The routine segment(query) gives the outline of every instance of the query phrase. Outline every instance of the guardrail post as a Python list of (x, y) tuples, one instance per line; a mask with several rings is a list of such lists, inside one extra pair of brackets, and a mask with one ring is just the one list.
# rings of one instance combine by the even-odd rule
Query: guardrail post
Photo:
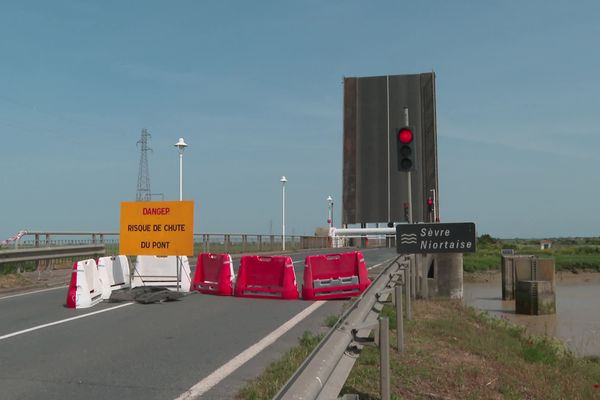
[(247, 248), (247, 235), (243, 234), (242, 237), (242, 253), (245, 253)]
[[(40, 246), (39, 239), (39, 234), (36, 233), (35, 236), (35, 243), (34, 245), (36, 248)], [(39, 271), (40, 267), (40, 262), (39, 260), (36, 264), (36, 267)]]
[(398, 284), (395, 288), (396, 311), (397, 333), (397, 349), (400, 353), (404, 351), (404, 342), (403, 321), (403, 317), (402, 294), (402, 287)]
[(410, 270), (410, 265), (404, 269), (404, 279), (403, 281), (405, 290), (406, 302), (406, 319), (411, 321), (412, 317), (411, 301), (410, 286), (411, 275)]
[(416, 254), (414, 255), (415, 265), (416, 287), (415, 294), (417, 299), (418, 298), (422, 298), (422, 281), (421, 264), (422, 264), (421, 260), (422, 256), (420, 254)]
[(416, 269), (416, 257), (417, 256), (413, 255), (410, 258), (410, 264), (411, 276), (410, 285), (411, 299), (416, 299)]
[(379, 336), (380, 358), (380, 382), (381, 400), (390, 400), (390, 372), (389, 349), (389, 322), (388, 318), (380, 318), (379, 323)]
[(203, 252), (209, 252), (209, 235), (207, 234), (203, 234), (202, 237), (202, 242)]
[(224, 252), (228, 252), (230, 243), (230, 235), (226, 234), (225, 236), (224, 234)]

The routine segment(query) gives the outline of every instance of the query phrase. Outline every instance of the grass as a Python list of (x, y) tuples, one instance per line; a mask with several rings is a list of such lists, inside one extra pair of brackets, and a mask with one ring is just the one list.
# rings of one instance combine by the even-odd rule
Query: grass
[(0, 289), (8, 289), (30, 285), (34, 282), (20, 274), (12, 273), (8, 273), (6, 274), (0, 274)]
[(493, 239), (488, 235), (482, 235), (478, 241), (477, 253), (465, 253), (464, 258), (464, 271), (470, 272), (500, 269), (501, 258), (500, 253), (501, 249), (506, 248), (514, 249), (517, 254), (535, 255), (541, 258), (550, 257), (555, 259), (556, 270), (571, 270), (582, 269), (600, 272), (600, 239), (588, 238), (575, 239), (571, 238), (555, 240), (551, 249), (541, 250), (539, 246), (539, 241), (514, 239), (508, 240)]
[[(457, 301), (439, 300), (418, 300), (413, 305), (413, 319), (405, 322), (405, 352), (400, 354), (396, 350), (395, 309), (385, 306), (381, 315), (390, 319), (390, 358), (392, 399), (573, 399), (600, 399), (600, 357), (576, 358), (558, 341), (549, 337), (534, 337), (526, 335), (523, 328), (466, 307)], [(256, 380), (248, 383), (237, 395), (238, 399), (269, 399), (274, 396), (322, 338), (306, 332), (300, 340), (299, 346), (291, 350), (280, 360), (273, 364)], [(379, 348), (366, 346), (362, 352), (343, 389), (341, 394), (358, 394), (361, 400), (379, 399)], [(328, 324), (334, 323), (334, 316), (327, 317)]]
[[(600, 399), (600, 390), (594, 386), (600, 384), (600, 363), (595, 358), (577, 359), (558, 342), (548, 337), (528, 337), (523, 329), (464, 307), (460, 303), (449, 301), (417, 301), (413, 307), (414, 320), (405, 322), (405, 353), (396, 353), (395, 343), (396, 337), (395, 324), (390, 321), (392, 350), (390, 354), (392, 398), (399, 399)], [(379, 381), (378, 348), (365, 347), (342, 392), (359, 394), (361, 400), (379, 398)], [(384, 315), (393, 316), (393, 311), (384, 310)]]
[(325, 319), (325, 323), (324, 323), (326, 327), (331, 328), (336, 324), (339, 318), (338, 316), (334, 315), (330, 315)]
[(322, 339), (322, 335), (315, 335), (309, 332), (305, 332), (299, 341), (299, 345), (289, 351), (279, 360), (269, 366), (263, 374), (256, 379), (248, 383), (245, 387), (241, 389), (237, 396), (238, 399), (250, 400), (271, 399), (282, 387)]
[(23, 272), (34, 271), (37, 267), (37, 261), (26, 261), (28, 262), (12, 263), (6, 263), (0, 264), (0, 275), (5, 275), (14, 274), (20, 271)]

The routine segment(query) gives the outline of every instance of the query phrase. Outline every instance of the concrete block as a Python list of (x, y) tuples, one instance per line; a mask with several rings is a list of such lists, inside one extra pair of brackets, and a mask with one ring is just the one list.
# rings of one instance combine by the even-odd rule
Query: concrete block
[(536, 315), (555, 314), (556, 312), (556, 305), (555, 292), (553, 288), (552, 282), (546, 281), (541, 281), (528, 280), (524, 281), (518, 281), (516, 284), (515, 298), (516, 314)]

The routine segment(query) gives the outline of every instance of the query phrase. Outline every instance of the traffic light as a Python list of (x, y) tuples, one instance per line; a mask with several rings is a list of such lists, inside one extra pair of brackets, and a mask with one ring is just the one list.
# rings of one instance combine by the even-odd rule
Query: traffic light
[(397, 133), (397, 148), (398, 166), (398, 170), (406, 172), (414, 170), (415, 166), (415, 149), (414, 142), (415, 144), (414, 130), (410, 127), (401, 127)]
[(434, 205), (433, 200), (432, 198), (428, 198), (427, 200), (428, 212), (430, 213), (434, 211)]

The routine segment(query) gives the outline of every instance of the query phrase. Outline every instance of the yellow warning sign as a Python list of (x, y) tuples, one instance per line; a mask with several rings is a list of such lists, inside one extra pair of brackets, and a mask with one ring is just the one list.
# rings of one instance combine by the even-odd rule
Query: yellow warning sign
[(153, 201), (151, 202), (122, 202), (120, 216), (120, 254), (125, 255), (190, 256), (194, 254), (193, 247), (193, 217), (194, 205), (193, 201)]

